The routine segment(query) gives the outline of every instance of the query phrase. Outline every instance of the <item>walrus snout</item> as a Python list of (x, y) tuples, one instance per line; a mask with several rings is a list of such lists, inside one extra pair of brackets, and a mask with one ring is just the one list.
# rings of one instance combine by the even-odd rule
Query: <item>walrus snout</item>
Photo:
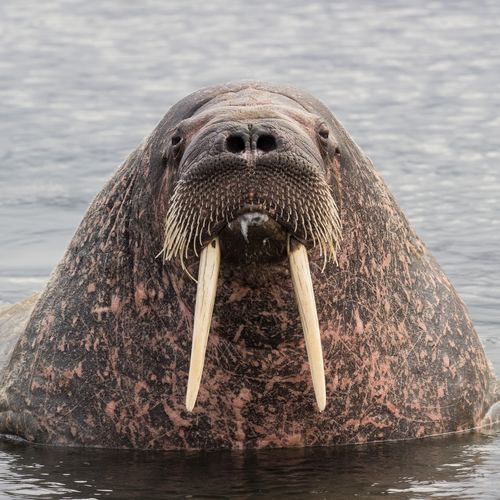
[[(292, 119), (259, 117), (253, 116), (251, 120), (243, 120), (239, 114), (232, 112), (241, 119), (228, 118), (196, 127), (189, 125), (194, 131), (184, 133), (185, 139), (178, 141), (184, 145), (184, 150), (178, 152), (177, 181), (167, 210), (165, 227), (164, 254), (167, 261), (178, 256), (182, 261), (194, 255), (198, 256), (201, 249), (242, 214), (247, 208), (266, 214), (296, 239), (311, 247), (318, 247), (325, 260), (335, 260), (341, 236), (340, 214), (329, 181), (325, 175), (325, 142), (330, 140), (323, 129), (309, 128), (306, 132)], [(273, 249), (271, 253), (277, 258), (284, 257), (284, 252)]]

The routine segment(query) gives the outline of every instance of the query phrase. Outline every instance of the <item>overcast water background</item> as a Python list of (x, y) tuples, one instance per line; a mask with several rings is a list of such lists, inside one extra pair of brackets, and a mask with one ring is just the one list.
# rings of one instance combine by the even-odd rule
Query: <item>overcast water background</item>
[[(13, 302), (39, 290), (62, 254), (94, 194), (175, 101), (201, 86), (247, 78), (289, 83), (306, 88), (329, 106), (376, 165), (409, 218), (464, 298), (494, 367), (500, 374), (500, 3), (496, 0), (414, 2), (399, 0), (308, 1), (216, 0), (191, 1), (2, 0), (0, 4), (0, 304)], [(190, 498), (194, 497), (335, 498), (500, 498), (500, 432), (494, 432), (406, 443), (327, 449), (165, 454), (47, 449), (0, 441), (0, 498)]]

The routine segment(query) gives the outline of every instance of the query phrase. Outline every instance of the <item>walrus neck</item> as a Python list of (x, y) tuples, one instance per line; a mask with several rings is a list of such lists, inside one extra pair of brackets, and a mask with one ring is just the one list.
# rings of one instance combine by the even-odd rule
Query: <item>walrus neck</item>
[(242, 266), (234, 266), (230, 265), (222, 266), (221, 271), (221, 287), (251, 287), (257, 289), (267, 289), (279, 282), (281, 286), (284, 281), (290, 281), (290, 276), (288, 263), (285, 259), (280, 261), (268, 263), (252, 262)]
[(281, 344), (290, 343), (297, 343), (302, 341), (302, 336), (289, 269), (287, 262), (263, 265), (255, 263), (239, 267), (226, 266), (222, 268), (214, 314), (215, 326), (214, 331), (220, 338), (239, 345), (241, 349), (249, 348), (280, 349)]

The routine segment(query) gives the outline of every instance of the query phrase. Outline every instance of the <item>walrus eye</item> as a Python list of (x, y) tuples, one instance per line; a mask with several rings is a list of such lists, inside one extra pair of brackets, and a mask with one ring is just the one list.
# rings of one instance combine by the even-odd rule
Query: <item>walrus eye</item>
[(324, 123), (319, 125), (317, 131), (318, 137), (318, 141), (322, 155), (324, 156), (328, 156), (332, 155), (332, 144), (329, 138), (330, 132), (328, 126)]
[(171, 141), (172, 153), (175, 160), (179, 161), (182, 155), (182, 151), (183, 141), (184, 143), (182, 136), (176, 134), (176, 135), (172, 136)]
[(322, 139), (327, 140), (329, 136), (329, 130), (325, 124), (322, 124), (319, 129), (318, 132), (319, 135)]
[(176, 146), (180, 143), (182, 139), (181, 137), (176, 135), (172, 137), (171, 142), (172, 146)]

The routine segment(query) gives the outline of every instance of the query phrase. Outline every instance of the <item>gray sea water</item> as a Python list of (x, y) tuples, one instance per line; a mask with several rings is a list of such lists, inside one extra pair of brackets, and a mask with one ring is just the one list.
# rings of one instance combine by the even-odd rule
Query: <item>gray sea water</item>
[[(126, 156), (154, 126), (173, 102), (201, 86), (248, 78), (299, 85), (325, 101), (377, 166), (420, 236), (431, 249), (466, 302), (492, 364), (500, 374), (500, 6), (499, 0), (452, 1), (368, 0), (311, 1), (215, 0), (194, 1), (168, 0), (0, 0), (0, 304), (14, 302), (41, 288), (64, 250), (92, 197)], [(393, 498), (500, 498), (500, 432), (401, 443), (328, 449), (163, 454), (50, 449), (0, 442), (0, 498), (78, 499), (103, 498)]]

